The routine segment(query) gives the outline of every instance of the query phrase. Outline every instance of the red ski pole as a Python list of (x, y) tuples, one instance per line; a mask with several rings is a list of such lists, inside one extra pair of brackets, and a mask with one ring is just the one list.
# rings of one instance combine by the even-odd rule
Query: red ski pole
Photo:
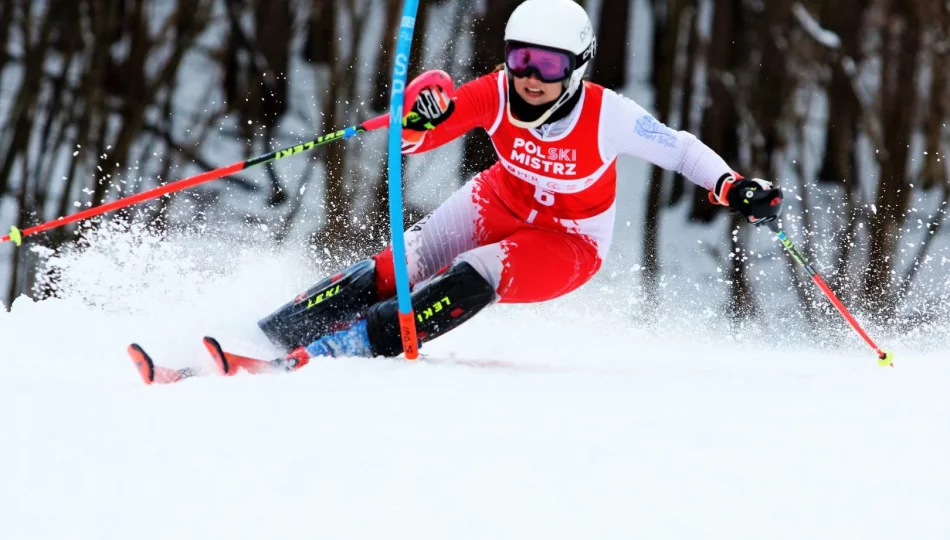
[(390, 116), (386, 114), (348, 128), (319, 136), (315, 139), (216, 169), (187, 178), (179, 180), (133, 195), (22, 230), (13, 225), (10, 234), (0, 238), (0, 243), (12, 240), (17, 246), (21, 245), (23, 237), (42, 232), (81, 220), (97, 216), (171, 193), (187, 189), (209, 181), (233, 174), (245, 169), (305, 152), (335, 141), (347, 139), (361, 133), (378, 129), (387, 126)]
[(878, 356), (878, 365), (893, 367), (893, 353), (881, 350), (861, 327), (856, 320), (834, 293), (823, 279), (806, 260), (804, 256), (791, 241), (774, 220), (766, 224), (776, 235), (787, 251), (792, 257), (809, 275), (817, 286), (862, 339), (873, 349)]

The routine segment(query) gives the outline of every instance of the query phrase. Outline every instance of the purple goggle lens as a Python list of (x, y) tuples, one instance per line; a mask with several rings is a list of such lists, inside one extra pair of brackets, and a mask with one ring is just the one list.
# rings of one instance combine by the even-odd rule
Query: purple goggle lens
[(541, 81), (549, 83), (560, 81), (570, 76), (572, 69), (572, 57), (566, 53), (532, 46), (520, 45), (509, 45), (506, 57), (506, 64), (510, 73), (517, 77), (526, 77), (533, 72)]

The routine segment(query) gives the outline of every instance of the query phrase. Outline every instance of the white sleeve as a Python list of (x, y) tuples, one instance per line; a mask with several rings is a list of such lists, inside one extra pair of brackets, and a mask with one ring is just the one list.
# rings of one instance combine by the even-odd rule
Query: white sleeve
[(644, 159), (660, 167), (683, 174), (693, 183), (710, 190), (714, 188), (718, 178), (733, 171), (720, 156), (692, 134), (685, 131), (674, 131), (658, 121), (642, 107), (631, 99), (625, 98), (610, 90), (605, 90), (601, 112), (600, 133), (602, 148), (606, 158), (610, 159), (618, 154), (627, 154)]

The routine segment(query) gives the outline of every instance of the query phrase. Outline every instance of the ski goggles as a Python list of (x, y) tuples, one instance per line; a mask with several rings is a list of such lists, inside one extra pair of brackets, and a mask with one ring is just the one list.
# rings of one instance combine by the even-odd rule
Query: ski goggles
[(573, 73), (576, 60), (573, 54), (553, 49), (513, 42), (506, 45), (506, 67), (511, 74), (516, 77), (526, 77), (533, 73), (543, 82), (548, 83), (559, 82), (569, 77)]

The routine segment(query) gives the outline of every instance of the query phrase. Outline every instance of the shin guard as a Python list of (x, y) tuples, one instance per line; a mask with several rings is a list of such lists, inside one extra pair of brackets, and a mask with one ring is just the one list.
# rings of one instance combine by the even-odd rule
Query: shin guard
[(375, 262), (371, 260), (364, 260), (349, 267), (317, 284), (267, 317), (259, 321), (258, 325), (273, 343), (289, 351), (309, 344), (321, 337), (348, 325), (361, 316), (377, 299), (375, 279)]
[[(411, 295), (411, 302), (416, 318), (417, 334), (420, 342), (429, 341), (455, 328), (495, 301), (496, 295), (494, 288), (467, 262), (456, 262), (443, 273), (417, 288)], [(367, 331), (373, 355), (392, 357), (397, 356), (402, 352), (397, 299), (394, 297), (374, 305), (367, 314)]]

